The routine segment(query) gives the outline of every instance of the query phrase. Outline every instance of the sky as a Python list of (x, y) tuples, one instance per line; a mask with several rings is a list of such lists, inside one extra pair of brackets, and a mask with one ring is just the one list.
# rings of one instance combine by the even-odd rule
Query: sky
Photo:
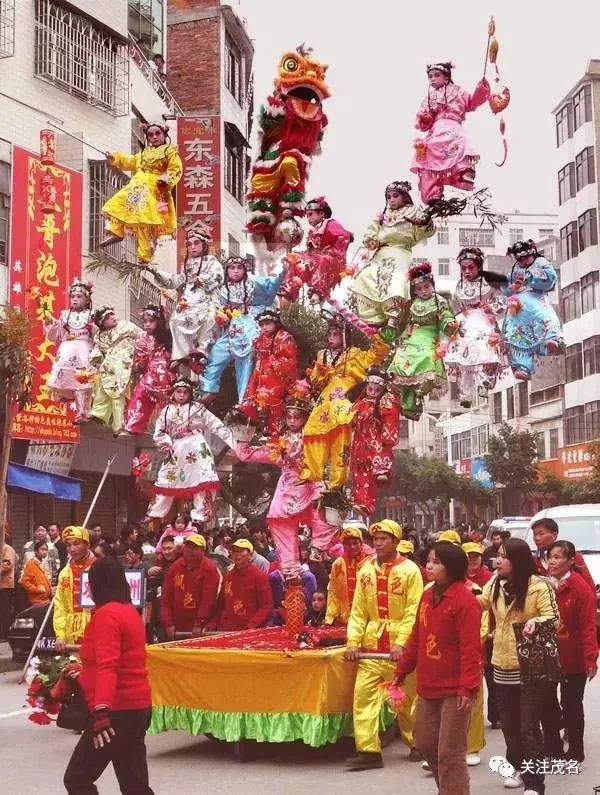
[[(468, 115), (467, 130), (479, 148), (481, 159), (477, 174), (477, 187), (489, 186), (493, 194), (495, 208), (501, 212), (557, 212), (554, 107), (583, 74), (589, 58), (600, 58), (600, 4), (591, 0), (571, 0), (553, 5), (535, 0), (471, 1), (343, 0), (239, 0), (255, 47), (254, 76), (256, 109), (271, 90), (281, 55), (304, 41), (314, 49), (313, 57), (329, 65), (327, 80), (332, 96), (323, 104), (329, 121), (321, 156), (314, 159), (306, 196), (327, 195), (335, 216), (359, 236), (373, 215), (383, 209), (384, 186), (393, 180), (409, 178), (416, 190), (416, 176), (409, 174), (416, 111), (427, 90), (425, 63), (451, 60), (455, 63), (454, 82), (471, 91), (483, 73), (489, 17), (495, 15), (501, 85), (509, 85), (512, 102), (503, 114), (509, 146), (508, 163), (501, 169), (494, 165), (502, 156), (499, 122), (487, 105)], [(494, 91), (495, 70), (488, 68), (488, 77)]]

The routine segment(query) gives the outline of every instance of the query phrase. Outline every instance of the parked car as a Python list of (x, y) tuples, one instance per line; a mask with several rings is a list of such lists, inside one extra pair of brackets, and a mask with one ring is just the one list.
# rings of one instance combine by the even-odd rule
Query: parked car
[(502, 531), (506, 530), (510, 531), (511, 537), (515, 537), (525, 539), (529, 529), (531, 517), (521, 516), (506, 516), (501, 518), (493, 520), (490, 524), (486, 536), (486, 541), (491, 542), (492, 534), (497, 531)]
[[(15, 618), (9, 630), (7, 639), (12, 651), (12, 657), (14, 662), (25, 662), (28, 656), (48, 609), (48, 605), (33, 605), (18, 613)], [(44, 637), (55, 638), (51, 613), (44, 631)]]
[(597, 606), (597, 625), (600, 633), (600, 503), (555, 506), (538, 512), (531, 520), (528, 532), (525, 539), (532, 550), (536, 550), (531, 525), (536, 521), (543, 518), (550, 518), (557, 522), (559, 529), (559, 539), (571, 541), (583, 557), (596, 586)]

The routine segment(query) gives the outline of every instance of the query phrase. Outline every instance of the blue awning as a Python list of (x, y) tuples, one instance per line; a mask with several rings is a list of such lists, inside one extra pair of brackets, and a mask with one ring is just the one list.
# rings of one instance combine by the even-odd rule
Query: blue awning
[(9, 463), (8, 471), (7, 486), (23, 490), (52, 496), (58, 499), (81, 501), (81, 481), (74, 478), (52, 474), (15, 463)]

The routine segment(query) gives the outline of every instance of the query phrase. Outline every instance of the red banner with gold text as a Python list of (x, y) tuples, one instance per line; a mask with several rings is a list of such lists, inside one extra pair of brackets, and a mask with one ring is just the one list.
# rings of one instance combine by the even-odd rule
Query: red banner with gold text
[[(43, 166), (38, 156), (15, 145), (13, 152), (11, 215), (11, 254), (9, 284), (9, 302), (32, 318), (32, 333), (29, 346), (33, 366), (32, 403), (16, 415), (12, 428), (13, 438), (68, 443), (79, 442), (79, 429), (72, 424), (73, 415), (66, 405), (52, 401), (49, 396), (47, 384), (57, 347), (45, 337), (42, 319), (45, 311), (56, 317), (68, 306), (68, 287), (76, 277), (81, 278), (83, 174), (58, 165)], [(56, 194), (54, 212), (43, 213), (40, 200), (42, 176), (52, 174)]]
[[(180, 117), (177, 127), (177, 139), (179, 152), (183, 165), (183, 175), (177, 186), (177, 212), (179, 224), (183, 221), (192, 228), (199, 223), (209, 227), (212, 239), (210, 250), (218, 256), (221, 249), (221, 118), (218, 116)], [(179, 270), (183, 268), (183, 258), (185, 247), (185, 234), (179, 225), (177, 242)]]

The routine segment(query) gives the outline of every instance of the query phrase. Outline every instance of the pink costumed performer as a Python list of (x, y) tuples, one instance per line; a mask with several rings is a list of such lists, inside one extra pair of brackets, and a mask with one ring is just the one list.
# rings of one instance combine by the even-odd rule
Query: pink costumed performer
[(452, 64), (447, 61), (428, 65), (427, 70), (429, 85), (428, 93), (421, 105), (416, 118), (416, 128), (426, 133), (424, 137), (417, 139), (414, 144), (415, 153), (410, 170), (418, 175), (420, 192), (423, 203), (430, 204), (443, 199), (444, 186), (452, 186), (465, 191), (473, 191), (475, 178), (475, 166), (479, 159), (479, 155), (464, 132), (463, 125), (467, 113), (475, 110), (490, 98), (490, 86), (486, 79), (482, 77), (472, 95), (452, 82)]
[(267, 523), (275, 544), (283, 572), (299, 570), (300, 564), (298, 542), (298, 529), (300, 524), (306, 524), (312, 532), (312, 546), (327, 551), (338, 528), (327, 523), (315, 504), (325, 489), (324, 482), (301, 480), (299, 474), (304, 465), (303, 436), (302, 431), (312, 407), (308, 398), (310, 387), (306, 382), (298, 382), (286, 404), (285, 421), (287, 430), (279, 436), (274, 436), (263, 446), (252, 448), (245, 442), (237, 443), (235, 453), (242, 462), (263, 463), (279, 466), (282, 470), (267, 517)]

